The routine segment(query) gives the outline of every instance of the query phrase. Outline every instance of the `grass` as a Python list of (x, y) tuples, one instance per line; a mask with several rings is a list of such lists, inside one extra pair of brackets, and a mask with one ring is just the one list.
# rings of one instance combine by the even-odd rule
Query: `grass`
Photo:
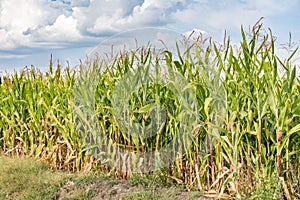
[[(11, 158), (0, 156), (0, 160), (1, 164), (0, 169), (0, 199), (17, 199), (21, 200), (30, 199), (52, 199), (77, 199), (107, 199), (109, 198), (116, 199), (173, 199), (176, 197), (195, 199), (202, 196), (199, 192), (193, 192), (187, 193), (181, 188), (177, 187), (173, 184), (169, 183), (167, 187), (162, 180), (162, 178), (157, 176), (153, 177), (149, 176), (147, 177), (135, 175), (130, 181), (125, 181), (111, 177), (98, 172), (80, 173), (71, 173), (50, 169), (46, 163), (30, 158)], [(155, 181), (158, 177), (159, 181)]]
[[(28, 156), (45, 161), (55, 169), (78, 172), (96, 169), (128, 180), (135, 172), (147, 174), (161, 174), (174, 182), (183, 185), (186, 190), (195, 189), (208, 193), (213, 193), (220, 198), (272, 198), (283, 197), (287, 199), (300, 198), (300, 158), (300, 97), (300, 80), (297, 74), (299, 67), (290, 62), (298, 49), (289, 51), (290, 55), (284, 61), (275, 54), (275, 40), (270, 30), (264, 30), (260, 21), (247, 33), (241, 28), (242, 40), (237, 48), (230, 43), (230, 38), (224, 38), (224, 44), (217, 44), (208, 39), (199, 38), (187, 45), (184, 52), (155, 51), (149, 45), (129, 52), (119, 52), (110, 64), (105, 60), (91, 60), (81, 64), (78, 69), (63, 68), (59, 64), (55, 70), (51, 60), (48, 72), (42, 74), (36, 69), (29, 69), (0, 78), (0, 150), (7, 156)], [(169, 152), (168, 156), (164, 156), (163, 152)], [(166, 76), (170, 79), (161, 78)], [(148, 191), (147, 195), (153, 194)]]
[(0, 157), (1, 164), (0, 169), (1, 176), (0, 179), (0, 198), (3, 199), (52, 199), (54, 195), (59, 189), (62, 183), (65, 181), (66, 177), (63, 173), (50, 171), (48, 166), (44, 163), (35, 161), (32, 159), (26, 159), (22, 158), (14, 159), (10, 158)]

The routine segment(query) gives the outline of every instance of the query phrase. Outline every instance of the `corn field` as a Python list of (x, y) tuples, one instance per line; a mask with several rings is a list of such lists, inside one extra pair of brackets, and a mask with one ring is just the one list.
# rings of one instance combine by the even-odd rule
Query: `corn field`
[[(243, 198), (300, 199), (300, 80), (297, 74), (298, 67), (291, 62), (297, 50), (291, 52), (287, 59), (282, 60), (275, 54), (275, 42), (271, 32), (262, 31), (262, 24), (258, 23), (247, 33), (241, 28), (242, 40), (238, 46), (231, 45), (230, 38), (225, 38), (223, 45), (199, 37), (183, 52), (155, 51), (149, 46), (142, 47), (134, 51), (118, 53), (112, 62), (97, 59), (84, 62), (77, 68), (54, 66), (51, 59), (48, 71), (43, 74), (33, 67), (11, 75), (2, 76), (0, 80), (0, 153), (9, 156), (22, 156), (35, 157), (45, 161), (54, 168), (75, 172), (96, 169), (124, 178), (130, 177), (134, 172), (147, 173), (158, 173), (190, 189), (197, 189), (211, 196), (221, 198)], [(172, 141), (173, 137), (177, 139), (170, 146), (174, 153), (172, 162), (161, 167), (153, 168), (158, 170), (146, 171), (143, 167), (156, 164), (156, 156), (150, 156), (142, 162), (135, 162), (132, 152), (141, 157), (147, 153), (156, 152)], [(116, 107), (122, 104), (113, 93), (119, 89), (120, 93), (130, 85), (122, 84), (127, 74), (131, 74), (129, 82), (148, 80), (146, 84), (141, 83), (138, 89), (131, 92), (127, 99), (129, 113), (125, 113), (127, 117), (116, 115)], [(163, 81), (155, 81), (164, 74), (164, 70), (170, 71), (171, 76), (181, 77), (179, 81), (171, 86)], [(123, 128), (120, 119), (139, 124), (140, 135), (131, 134), (134, 130)], [(153, 130), (148, 130), (147, 125), (155, 122), (154, 118), (162, 123)], [(188, 138), (181, 136), (181, 129), (190, 134)], [(177, 96), (192, 98), (192, 102), (183, 100)], [(95, 137), (95, 129), (102, 133)], [(143, 73), (134, 74), (139, 68)], [(190, 107), (192, 115), (187, 114)], [(182, 87), (179, 83), (184, 83), (186, 87)], [(141, 137), (148, 133), (149, 137)], [(180, 156), (175, 155), (180, 150)]]

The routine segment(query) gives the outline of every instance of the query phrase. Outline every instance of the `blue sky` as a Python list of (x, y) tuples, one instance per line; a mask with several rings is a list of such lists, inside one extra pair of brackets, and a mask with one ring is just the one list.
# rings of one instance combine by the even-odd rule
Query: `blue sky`
[[(114, 36), (123, 32), (145, 27), (161, 28), (183, 34), (194, 29), (202, 31), (216, 41), (221, 41), (225, 28), (234, 42), (238, 42), (240, 38), (240, 25), (247, 27), (254, 24), (260, 17), (264, 17), (263, 21), (265, 28), (270, 27), (277, 38), (277, 47), (279, 54), (284, 54), (280, 44), (288, 42), (290, 31), (292, 35), (292, 40), (298, 44), (300, 39), (300, 0), (168, 0), (61, 0), (0, 0), (0, 71), (9, 71), (21, 69), (25, 66), (35, 66), (42, 69), (46, 69), (52, 52), (53, 58), (65, 66), (68, 61), (72, 67), (77, 65), (80, 59), (84, 60), (89, 51), (103, 41)], [(148, 33), (146, 29), (142, 35), (147, 36)]]

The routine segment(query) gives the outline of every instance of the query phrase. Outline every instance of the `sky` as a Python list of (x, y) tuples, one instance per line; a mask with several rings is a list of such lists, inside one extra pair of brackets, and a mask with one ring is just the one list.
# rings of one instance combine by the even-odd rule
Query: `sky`
[(101, 50), (101, 46), (122, 43), (122, 39), (126, 41), (133, 38), (147, 39), (152, 38), (151, 34), (155, 32), (154, 38), (169, 40), (181, 34), (187, 34), (193, 30), (204, 33), (215, 41), (222, 41), (225, 29), (233, 42), (240, 42), (240, 26), (248, 27), (254, 25), (262, 16), (265, 29), (272, 28), (273, 35), (277, 37), (276, 46), (280, 54), (284, 54), (281, 45), (289, 42), (289, 32), (292, 36), (292, 41), (298, 44), (300, 40), (300, 0), (0, 0), (0, 73), (7, 71), (18, 70), (32, 65), (41, 69), (47, 69), (51, 53), (55, 62), (59, 61), (60, 65), (74, 67), (93, 52)]

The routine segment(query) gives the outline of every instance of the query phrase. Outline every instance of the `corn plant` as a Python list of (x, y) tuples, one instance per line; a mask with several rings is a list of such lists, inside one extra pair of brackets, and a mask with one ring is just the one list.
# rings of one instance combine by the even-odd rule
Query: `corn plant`
[[(276, 55), (274, 38), (271, 31), (262, 31), (263, 27), (260, 21), (248, 33), (241, 28), (242, 39), (237, 49), (226, 36), (222, 45), (201, 37), (185, 43), (186, 49), (182, 50), (178, 46), (177, 53), (164, 50), (157, 51), (149, 45), (134, 50), (118, 52), (112, 61), (96, 59), (87, 61), (74, 69), (67, 67), (63, 69), (59, 64), (54, 68), (51, 58), (48, 72), (42, 73), (34, 68), (22, 70), (11, 75), (5, 75), (0, 78), (0, 152), (10, 156), (30, 156), (45, 160), (54, 168), (72, 171), (81, 171), (96, 168), (126, 179), (134, 173), (158, 173), (190, 189), (197, 189), (218, 198), (278, 198), (295, 199), (300, 198), (299, 146), (300, 142), (300, 98), (300, 81), (297, 75), (298, 67), (291, 62), (297, 50), (291, 51), (289, 57), (283, 60)], [(161, 152), (167, 145), (170, 157), (164, 157)], [(170, 79), (165, 79), (166, 73)]]

